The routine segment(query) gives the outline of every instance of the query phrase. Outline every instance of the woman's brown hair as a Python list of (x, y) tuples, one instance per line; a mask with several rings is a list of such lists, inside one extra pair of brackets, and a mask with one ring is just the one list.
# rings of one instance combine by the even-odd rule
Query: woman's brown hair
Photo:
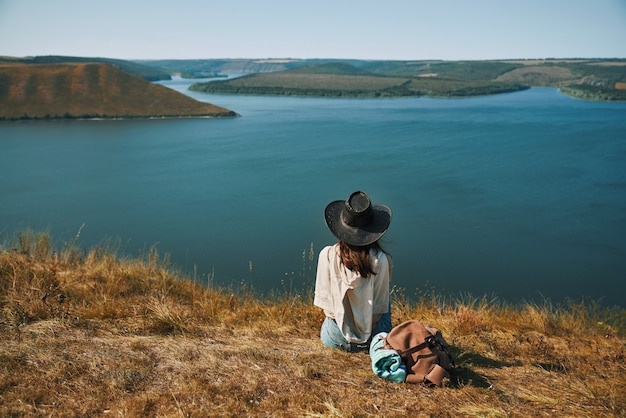
[(372, 269), (372, 262), (370, 256), (370, 249), (375, 249), (380, 251), (384, 251), (377, 241), (366, 246), (352, 246), (340, 240), (339, 245), (340, 255), (342, 264), (347, 268), (358, 273), (362, 277), (366, 278), (373, 274), (377, 274)]

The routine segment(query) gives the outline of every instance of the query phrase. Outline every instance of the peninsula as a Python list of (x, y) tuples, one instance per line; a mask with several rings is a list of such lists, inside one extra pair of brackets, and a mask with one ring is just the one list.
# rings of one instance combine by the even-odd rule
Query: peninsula
[(153, 118), (176, 117), (233, 117), (238, 116), (234, 111), (195, 100), (185, 95), (126, 72), (111, 64), (100, 62), (41, 64), (5, 63), (0, 63), (0, 120), (74, 118)]
[(463, 61), (392, 61), (340, 60), (311, 60), (247, 60), (158, 61), (151, 64), (163, 69), (178, 69), (211, 71), (225, 73), (237, 73), (243, 76), (225, 80), (216, 80), (192, 85), (190, 90), (209, 93), (335, 97), (465, 97), (506, 93), (536, 87), (558, 88), (562, 93), (581, 99), (600, 101), (626, 101), (626, 59), (566, 59)]

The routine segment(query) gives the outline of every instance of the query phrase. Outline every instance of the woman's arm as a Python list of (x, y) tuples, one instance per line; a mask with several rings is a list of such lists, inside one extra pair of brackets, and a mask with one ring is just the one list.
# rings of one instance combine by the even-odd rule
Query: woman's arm
[(317, 268), (315, 290), (314, 305), (319, 307), (329, 312), (333, 312), (331, 292), (330, 275), (329, 247), (326, 247), (320, 251)]
[[(389, 257), (385, 253), (381, 251), (378, 256), (378, 262), (379, 270), (375, 277), (371, 277), (374, 279), (374, 288), (373, 313), (378, 315), (386, 313), (389, 311), (389, 287), (391, 275), (391, 265)], [(375, 318), (374, 323), (378, 320)]]

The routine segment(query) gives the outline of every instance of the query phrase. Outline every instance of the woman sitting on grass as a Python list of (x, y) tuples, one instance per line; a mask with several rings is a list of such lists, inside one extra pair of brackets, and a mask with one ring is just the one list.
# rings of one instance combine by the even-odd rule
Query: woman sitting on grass
[(367, 351), (372, 336), (380, 332), (388, 332), (392, 329), (390, 308), (389, 285), (392, 273), (391, 257), (380, 247), (379, 240), (387, 230), (391, 221), (391, 209), (384, 205), (372, 205), (368, 196), (362, 190), (351, 194), (348, 199), (331, 202), (325, 209), (325, 218), (328, 228), (340, 240), (337, 244), (325, 247), (319, 254), (316, 280), (314, 305), (323, 309), (326, 317), (322, 325), (320, 336), (324, 345), (350, 352)]

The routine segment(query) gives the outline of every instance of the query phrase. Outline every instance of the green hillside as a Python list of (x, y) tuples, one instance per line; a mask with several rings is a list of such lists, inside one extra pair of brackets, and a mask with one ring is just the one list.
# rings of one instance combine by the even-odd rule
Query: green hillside
[(168, 71), (171, 74), (179, 74), (186, 78), (196, 78), (203, 74), (244, 74), (274, 72), (318, 64), (339, 62), (348, 63), (354, 65), (360, 62), (356, 60), (311, 59), (196, 59), (190, 60), (139, 60), (134, 62), (144, 65), (149, 66)]
[(376, 68), (361, 68), (345, 63), (326, 63), (297, 68), (278, 72), (253, 74), (227, 80), (193, 84), (189, 90), (211, 93), (284, 95), (336, 97), (400, 97), (421, 96), (454, 97), (493, 94), (523, 90), (529, 87), (525, 85), (516, 83), (460, 79), (444, 79), (436, 77), (428, 77), (376, 74)]
[(178, 60), (140, 61), (143, 65), (159, 67), (173, 73), (188, 74), (244, 74), (243, 77), (196, 84), (191, 90), (212, 93), (289, 95), (343, 97), (390, 97), (413, 96), (456, 97), (503, 93), (533, 87), (552, 87), (572, 96), (589, 100), (626, 100), (626, 59), (540, 59), (469, 61), (446, 61), (424, 60), (398, 61), (317, 59), (298, 59), (234, 60), (223, 59), (219, 60)]

